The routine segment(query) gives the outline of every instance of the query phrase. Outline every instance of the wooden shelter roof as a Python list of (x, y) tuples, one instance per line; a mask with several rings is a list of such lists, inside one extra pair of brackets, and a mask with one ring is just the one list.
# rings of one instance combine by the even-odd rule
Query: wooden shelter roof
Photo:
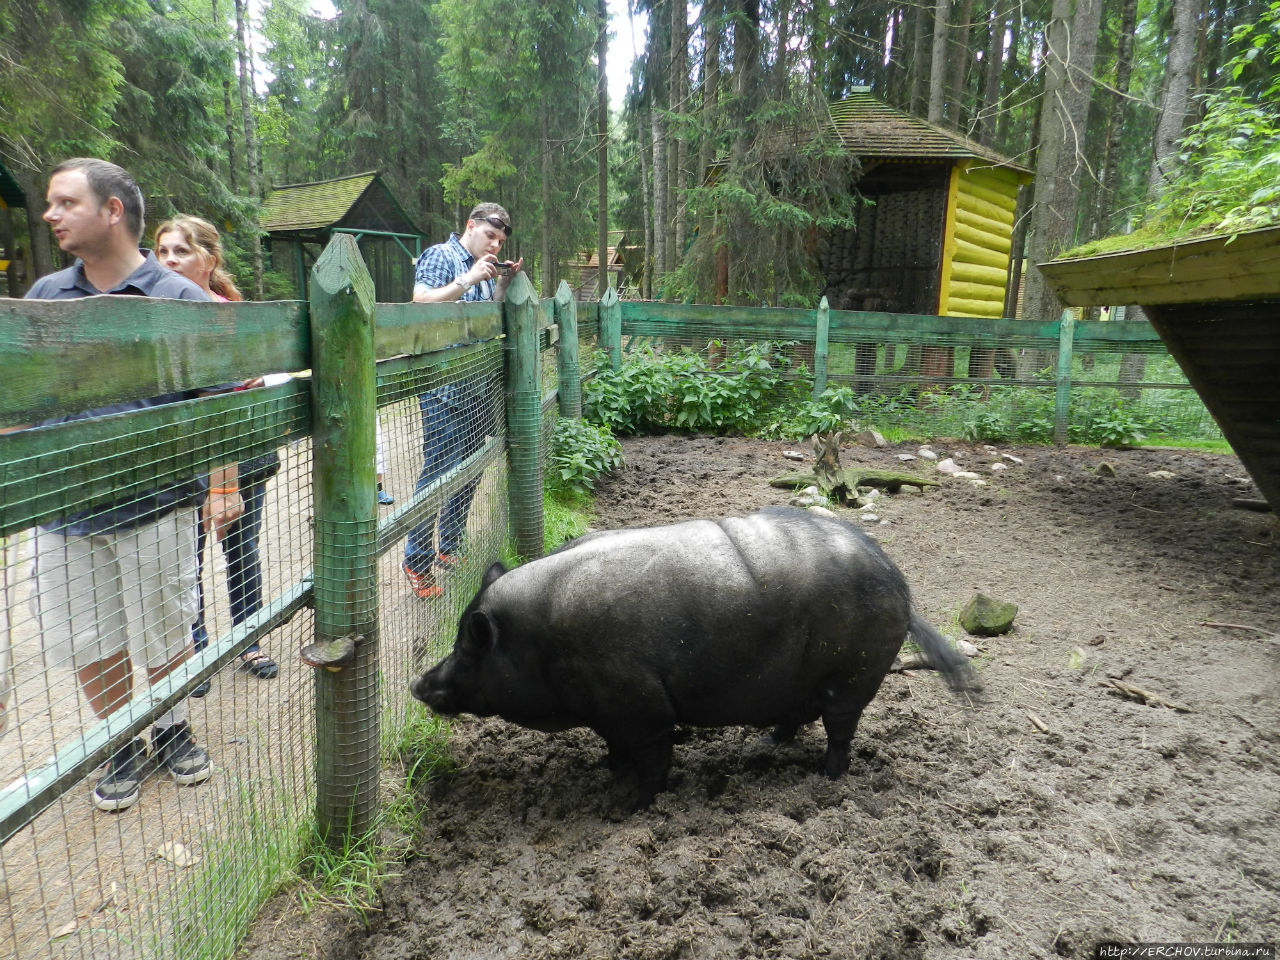
[(1026, 174), (1034, 173), (1031, 169), (977, 142), (890, 106), (877, 99), (865, 88), (856, 88), (844, 99), (832, 105), (830, 111), (836, 134), (844, 145), (860, 158), (874, 158), (886, 160), (974, 159)]
[(372, 230), (405, 235), (420, 235), (421, 231), (411, 222), (375, 170), (319, 182), (276, 186), (265, 200), (260, 220), (262, 228), (270, 234), (303, 237), (324, 232), (337, 227)]
[(25, 204), (25, 194), (16, 180), (2, 163), (0, 163), (0, 204), (12, 208), (23, 208)]

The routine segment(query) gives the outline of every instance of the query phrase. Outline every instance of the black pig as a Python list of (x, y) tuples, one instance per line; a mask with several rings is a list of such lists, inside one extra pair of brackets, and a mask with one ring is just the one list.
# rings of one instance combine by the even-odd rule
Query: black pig
[(440, 715), (493, 715), (544, 732), (587, 726), (606, 740), (610, 767), (620, 780), (634, 772), (641, 807), (666, 787), (676, 724), (772, 726), (775, 739), (791, 739), (801, 725), (822, 718), (828, 740), (824, 770), (834, 780), (848, 769), (850, 743), (863, 709), (871, 701), (909, 633), (956, 689), (975, 686), (969, 663), (913, 611), (905, 578), (875, 542), (844, 521), (792, 508), (771, 508), (743, 517), (595, 533), (509, 572), (494, 563), (460, 621), (454, 650), (412, 684), (412, 694)]

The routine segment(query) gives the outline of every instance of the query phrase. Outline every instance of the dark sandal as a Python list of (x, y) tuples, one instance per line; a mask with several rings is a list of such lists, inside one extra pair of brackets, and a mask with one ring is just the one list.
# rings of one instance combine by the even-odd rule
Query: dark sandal
[(241, 668), (260, 679), (271, 679), (277, 676), (279, 669), (277, 663), (262, 651), (255, 651), (246, 658), (241, 656)]

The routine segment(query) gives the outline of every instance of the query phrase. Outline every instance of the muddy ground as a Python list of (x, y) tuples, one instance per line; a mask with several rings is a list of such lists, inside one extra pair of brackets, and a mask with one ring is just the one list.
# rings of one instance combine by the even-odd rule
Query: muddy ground
[[(817, 725), (788, 747), (770, 748), (753, 729), (691, 730), (677, 747), (671, 787), (648, 811), (621, 817), (611, 799), (601, 743), (591, 733), (536, 734), (493, 720), (456, 723), (456, 771), (432, 787), (423, 840), (366, 925), (332, 910), (302, 914), (288, 895), (269, 904), (244, 946), (253, 959), (428, 960), (463, 958), (993, 958), (1090, 957), (1100, 941), (1280, 942), (1280, 528), (1273, 516), (1232, 508), (1232, 498), (1257, 495), (1236, 458), (1171, 451), (1000, 449), (939, 441), (933, 449), (988, 478), (985, 487), (958, 478), (925, 493), (890, 496), (866, 523), (902, 568), (926, 617), (955, 637), (957, 610), (978, 591), (1019, 605), (1014, 631), (977, 642), (986, 698), (973, 707), (956, 701), (934, 673), (891, 674), (861, 720), (850, 774), (833, 783), (816, 774), (825, 742)], [(795, 444), (733, 439), (659, 437), (626, 441), (627, 468), (600, 489), (597, 527), (606, 528), (743, 512), (790, 497), (766, 480), (795, 466), (781, 455)], [(846, 449), (843, 460), (893, 468), (914, 446)], [(1110, 685), (1111, 677), (1158, 695), (1164, 704), (1141, 703)]]

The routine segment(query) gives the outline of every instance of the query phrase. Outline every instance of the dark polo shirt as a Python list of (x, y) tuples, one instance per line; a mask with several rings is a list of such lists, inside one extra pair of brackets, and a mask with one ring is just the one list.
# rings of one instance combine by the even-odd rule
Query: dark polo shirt
[[(45, 525), (46, 529), (69, 536), (84, 536), (132, 529), (158, 520), (177, 509), (201, 504), (208, 493), (208, 475), (202, 475), (141, 494), (126, 501), (103, 503), (59, 518)], [(151, 251), (141, 250), (146, 259), (141, 266), (111, 290), (99, 291), (88, 281), (79, 258), (72, 266), (39, 279), (26, 295), (26, 299), (59, 300), (79, 299), (102, 294), (144, 296), (171, 299), (208, 301), (206, 294), (190, 280), (160, 265)], [(119, 403), (87, 411), (47, 419), (35, 425), (39, 427), (114, 414), (196, 398), (210, 391), (193, 389)]]

